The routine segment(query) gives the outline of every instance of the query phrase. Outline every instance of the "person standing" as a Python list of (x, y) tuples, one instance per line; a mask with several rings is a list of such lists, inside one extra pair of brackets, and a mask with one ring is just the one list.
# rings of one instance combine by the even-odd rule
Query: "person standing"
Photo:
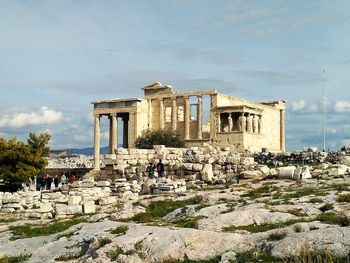
[(165, 177), (164, 176), (164, 164), (163, 164), (161, 159), (159, 159), (159, 161), (156, 167), (157, 168), (158, 176), (161, 178)]
[(53, 181), (53, 178), (49, 175), (47, 175), (46, 184), (47, 190), (51, 191), (49, 190), (51, 190), (51, 186)]
[(63, 173), (61, 177), (61, 180), (60, 180), (63, 186), (65, 183), (66, 185), (67, 179), (64, 173)]
[(56, 175), (54, 179), (54, 182), (55, 188), (58, 188), (58, 186), (60, 182), (60, 181), (57, 175)]

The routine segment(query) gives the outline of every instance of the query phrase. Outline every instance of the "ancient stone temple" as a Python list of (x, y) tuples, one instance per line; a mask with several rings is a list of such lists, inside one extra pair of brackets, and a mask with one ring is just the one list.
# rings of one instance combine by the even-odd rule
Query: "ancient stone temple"
[[(134, 148), (136, 138), (146, 129), (170, 129), (180, 134), (188, 146), (201, 145), (205, 142), (215, 146), (232, 147), (240, 151), (248, 150), (253, 151), (261, 151), (262, 147), (272, 152), (278, 152), (285, 151), (285, 101), (254, 102), (218, 93), (217, 90), (204, 90), (185, 92), (174, 92), (171, 86), (165, 86), (158, 82), (156, 82), (143, 88), (144, 98), (117, 99), (93, 101), (94, 125), (94, 147), (95, 169), (99, 169), (100, 141), (100, 121), (103, 116), (109, 117), (110, 127), (109, 151), (112, 155), (118, 144), (125, 148)], [(122, 131), (122, 135), (118, 136), (118, 131)], [(122, 142), (118, 142), (118, 138), (122, 138)], [(123, 126), (118, 128), (118, 123)], [(202, 103), (205, 99), (208, 103)]]

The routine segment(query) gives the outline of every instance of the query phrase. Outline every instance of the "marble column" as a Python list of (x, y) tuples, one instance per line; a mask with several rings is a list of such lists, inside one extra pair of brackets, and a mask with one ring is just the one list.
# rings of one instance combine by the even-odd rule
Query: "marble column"
[(133, 148), (135, 147), (136, 133), (136, 112), (129, 112), (128, 129), (128, 148)]
[(128, 130), (128, 117), (123, 117), (123, 144), (123, 148), (128, 148), (128, 135), (129, 137)]
[(164, 129), (164, 102), (163, 98), (160, 98), (159, 101), (159, 125), (160, 129)]
[(109, 154), (114, 154), (114, 150), (117, 146), (118, 142), (117, 136), (117, 115), (116, 113), (112, 113), (109, 118), (110, 118), (110, 135), (109, 150)]
[(152, 101), (150, 98), (148, 101), (148, 128), (151, 129), (152, 127)]
[(94, 168), (92, 169), (96, 170), (100, 170), (100, 115), (96, 114), (94, 116)]
[(283, 152), (285, 152), (285, 111), (286, 110), (282, 109), (280, 111), (280, 150)]
[(184, 135), (185, 133), (184, 138), (186, 140), (190, 139), (190, 110), (189, 97), (184, 97), (185, 102), (184, 115)]
[(202, 96), (198, 96), (197, 113), (197, 126), (198, 124), (197, 131), (198, 131), (197, 135), (197, 139), (202, 139)]
[(221, 115), (222, 114), (218, 113), (217, 118), (217, 132), (220, 133), (221, 131)]
[(176, 104), (176, 97), (174, 97), (172, 101), (172, 130), (175, 131), (176, 131), (177, 127), (177, 119)]

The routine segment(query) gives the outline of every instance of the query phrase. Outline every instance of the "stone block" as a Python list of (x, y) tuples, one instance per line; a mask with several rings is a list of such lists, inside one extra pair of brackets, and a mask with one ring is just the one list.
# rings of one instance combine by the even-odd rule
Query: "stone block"
[(83, 206), (83, 211), (85, 214), (89, 214), (94, 213), (96, 212), (96, 208), (95, 204), (85, 203)]
[(211, 164), (205, 164), (205, 165), (202, 171), (201, 172), (202, 180), (206, 182), (211, 181), (212, 181), (214, 175), (213, 172), (213, 168)]
[(246, 179), (261, 179), (263, 177), (262, 172), (256, 170), (254, 171), (244, 171), (242, 174), (243, 178)]
[(98, 200), (99, 205), (106, 205), (116, 203), (118, 201), (118, 197), (116, 196), (106, 196), (108, 197), (103, 197)]
[(98, 187), (107, 187), (111, 185), (112, 184), (108, 181), (98, 181), (97, 184)]
[(55, 210), (56, 208), (56, 213), (59, 215), (68, 215), (81, 214), (82, 212), (82, 206), (80, 205), (72, 205), (56, 204)]
[(41, 203), (40, 206), (40, 211), (41, 213), (45, 213), (53, 211), (53, 208), (51, 203)]
[(96, 185), (95, 184), (94, 182), (84, 181), (83, 183), (82, 181), (81, 187), (86, 188), (92, 188)]
[(82, 199), (82, 197), (80, 196), (70, 196), (68, 201), (68, 205), (79, 205)]

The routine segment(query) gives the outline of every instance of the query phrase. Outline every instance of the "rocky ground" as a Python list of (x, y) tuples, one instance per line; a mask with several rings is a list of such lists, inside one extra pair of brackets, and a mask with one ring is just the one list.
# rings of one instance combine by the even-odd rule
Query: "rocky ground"
[[(99, 211), (91, 215), (76, 215), (70, 218), (54, 219), (17, 220), (14, 214), (1, 214), (0, 223), (0, 262), (57, 262), (61, 261), (74, 262), (221, 262), (348, 262), (350, 253), (350, 177), (346, 175), (331, 179), (325, 178), (302, 180), (272, 179), (259, 180), (247, 179), (240, 182), (221, 185), (208, 185), (199, 189), (191, 189), (184, 193), (170, 193), (166, 195), (140, 195), (137, 199), (125, 197), (114, 203), (99, 207)], [(319, 259), (319, 261), (307, 261), (308, 258)]]

